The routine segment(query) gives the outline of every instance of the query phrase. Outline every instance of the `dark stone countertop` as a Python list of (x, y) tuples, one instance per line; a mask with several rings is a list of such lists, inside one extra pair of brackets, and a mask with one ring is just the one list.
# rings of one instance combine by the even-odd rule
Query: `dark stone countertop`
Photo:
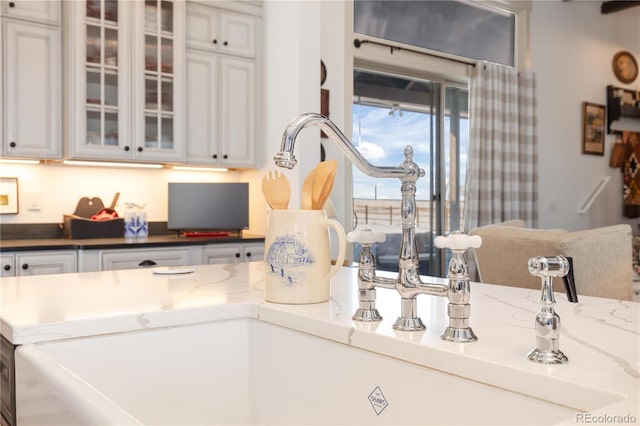
[(0, 252), (15, 251), (48, 250), (61, 250), (65, 249), (76, 250), (111, 249), (142, 248), (195, 245), (222, 244), (264, 242), (264, 236), (244, 234), (242, 236), (210, 237), (188, 237), (172, 235), (149, 236), (143, 239), (115, 238), (80, 239), (46, 238), (0, 240)]

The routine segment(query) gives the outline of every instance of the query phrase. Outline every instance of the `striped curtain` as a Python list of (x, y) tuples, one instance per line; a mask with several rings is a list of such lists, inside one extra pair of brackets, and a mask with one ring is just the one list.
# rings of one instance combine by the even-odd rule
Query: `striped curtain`
[(465, 190), (464, 228), (467, 232), (476, 227), (518, 218), (525, 220), (528, 226), (537, 227), (538, 222), (537, 169), (537, 141), (535, 107), (535, 75), (531, 72), (519, 72), (511, 67), (480, 61), (472, 71), (470, 82), (470, 133)]

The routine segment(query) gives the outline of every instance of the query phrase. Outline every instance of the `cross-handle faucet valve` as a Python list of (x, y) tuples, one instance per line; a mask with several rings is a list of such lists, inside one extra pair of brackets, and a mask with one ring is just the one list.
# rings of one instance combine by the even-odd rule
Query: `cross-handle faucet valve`
[(471, 236), (464, 234), (460, 231), (454, 231), (445, 237), (437, 236), (433, 243), (439, 248), (448, 248), (452, 253), (452, 257), (449, 263), (447, 279), (448, 279), (448, 290), (447, 295), (449, 302), (447, 309), (449, 320), (449, 325), (441, 336), (442, 340), (457, 342), (472, 342), (478, 340), (469, 324), (471, 310), (470, 299), (470, 278), (468, 274), (468, 268), (463, 256), (467, 248), (479, 248), (482, 243), (481, 236)]
[(531, 275), (541, 277), (542, 281), (542, 292), (540, 301), (541, 307), (535, 318), (536, 346), (528, 355), (528, 359), (535, 362), (546, 364), (563, 364), (568, 362), (568, 358), (559, 348), (560, 317), (555, 311), (553, 306), (556, 302), (553, 291), (553, 277), (571, 277), (565, 280), (565, 285), (569, 302), (578, 303), (570, 260), (562, 256), (540, 256), (528, 259), (528, 270)]
[(371, 250), (373, 244), (386, 241), (386, 235), (382, 232), (376, 232), (369, 228), (364, 228), (359, 231), (352, 231), (347, 234), (347, 241), (351, 243), (359, 243), (361, 247), (358, 263), (358, 287), (359, 307), (351, 319), (357, 321), (370, 322), (383, 320), (376, 307), (376, 286), (381, 286), (389, 288), (393, 288), (395, 284), (395, 279), (388, 279), (376, 276), (376, 269), (375, 256)]

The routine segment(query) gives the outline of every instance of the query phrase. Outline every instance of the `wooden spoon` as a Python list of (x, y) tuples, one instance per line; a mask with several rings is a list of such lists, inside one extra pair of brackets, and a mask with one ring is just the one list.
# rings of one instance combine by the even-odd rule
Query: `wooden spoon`
[(330, 160), (319, 163), (315, 170), (315, 175), (313, 180), (312, 201), (312, 209), (322, 209), (331, 192), (337, 167), (337, 160)]
[(306, 210), (312, 209), (312, 196), (313, 186), (315, 174), (315, 169), (311, 170), (304, 180), (301, 191), (301, 209)]
[(286, 176), (279, 171), (273, 170), (275, 171), (270, 171), (263, 177), (262, 184), (262, 189), (264, 197), (271, 208), (275, 210), (282, 210), (287, 209), (290, 197), (290, 184)]

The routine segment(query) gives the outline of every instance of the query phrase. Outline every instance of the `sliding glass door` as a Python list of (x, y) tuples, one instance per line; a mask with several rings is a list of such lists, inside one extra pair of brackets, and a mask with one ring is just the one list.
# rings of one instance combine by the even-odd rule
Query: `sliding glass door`
[[(451, 86), (444, 82), (358, 68), (354, 72), (353, 127), (353, 143), (372, 164), (380, 166), (398, 166), (403, 160), (403, 150), (406, 145), (412, 145), (414, 152), (414, 161), (425, 170), (425, 177), (418, 180), (416, 193), (417, 213), (416, 233), (421, 274), (442, 276), (444, 261), (433, 244), (434, 237), (459, 228), (462, 215), (464, 173), (468, 137), (467, 88)], [(358, 229), (367, 226), (387, 233), (387, 241), (376, 245), (378, 269), (397, 271), (401, 236), (400, 181), (396, 179), (372, 179), (353, 167), (353, 202), (354, 224)]]

